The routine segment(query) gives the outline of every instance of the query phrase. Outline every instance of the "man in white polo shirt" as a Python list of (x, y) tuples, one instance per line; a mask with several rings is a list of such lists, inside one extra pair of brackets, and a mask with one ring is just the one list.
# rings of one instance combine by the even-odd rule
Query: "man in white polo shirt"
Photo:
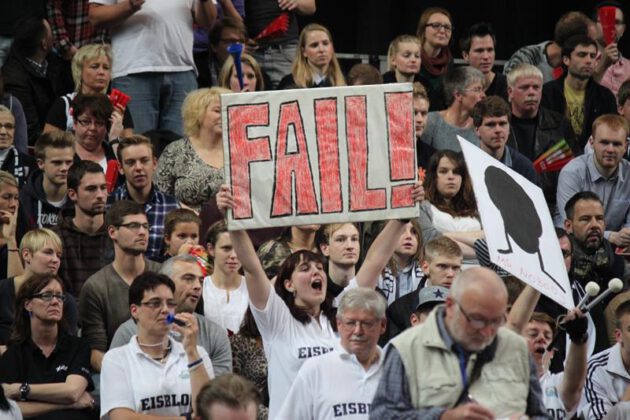
[(378, 292), (367, 288), (356, 288), (346, 291), (341, 299), (337, 315), (337, 325), (341, 341), (334, 351), (306, 361), (300, 370), (275, 420), (289, 420), (296, 419), (307, 420), (342, 419), (347, 417), (353, 419), (368, 418), (371, 402), (380, 378), (383, 358), (382, 350), (377, 346), (379, 336), (384, 332), (386, 324), (386, 301)]

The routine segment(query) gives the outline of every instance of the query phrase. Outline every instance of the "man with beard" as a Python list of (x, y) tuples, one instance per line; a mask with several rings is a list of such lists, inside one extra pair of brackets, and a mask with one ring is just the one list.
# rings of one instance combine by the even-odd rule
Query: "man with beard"
[(146, 215), (141, 205), (127, 200), (121, 200), (113, 204), (105, 216), (105, 224), (109, 238), (113, 241), (115, 257), (112, 263), (105, 266), (94, 274), (86, 281), (81, 290), (79, 302), (79, 319), (82, 326), (82, 334), (92, 347), (91, 364), (95, 372), (100, 372), (103, 355), (108, 349), (116, 329), (130, 317), (128, 298), (129, 286), (136, 277), (146, 271), (158, 271), (161, 265), (146, 259), (144, 255), (148, 245), (149, 226)]
[[(606, 225), (603, 204), (598, 195), (590, 191), (582, 191), (573, 195), (565, 205), (566, 218), (564, 223), (565, 229), (569, 234), (573, 247), (572, 259), (573, 263), (573, 278), (585, 286), (588, 281), (596, 281), (604, 291), (607, 287), (608, 280), (615, 277), (623, 278), (624, 272), (624, 259), (615, 253), (612, 244), (603, 237)], [(610, 299), (607, 299), (602, 303), (604, 308)]]
[(605, 238), (613, 244), (622, 248), (630, 247), (630, 163), (623, 158), (627, 149), (629, 126), (627, 121), (621, 115), (604, 115), (597, 118), (593, 125), (593, 135), (589, 141), (594, 153), (587, 153), (574, 159), (563, 168), (559, 176), (557, 194), (557, 203), (560, 210), (560, 216), (564, 219), (569, 217), (564, 210), (570, 197), (581, 191), (590, 191), (596, 194), (604, 205), (606, 227)]
[[(190, 255), (181, 255), (170, 258), (163, 263), (159, 273), (168, 276), (175, 284), (174, 298), (177, 302), (175, 313), (185, 312), (192, 313), (197, 318), (198, 328), (198, 345), (206, 350), (212, 362), (214, 372), (217, 376), (232, 371), (232, 360), (230, 343), (225, 329), (195, 312), (195, 310), (202, 295), (202, 285), (204, 277), (201, 267), (197, 259)], [(137, 326), (133, 319), (129, 317), (116, 331), (112, 340), (110, 348), (115, 348), (128, 344), (133, 335), (137, 334)], [(182, 338), (181, 334), (170, 332), (173, 339), (181, 342)]]
[(113, 254), (111, 245), (104, 222), (105, 202), (107, 195), (107, 188), (102, 166), (92, 161), (83, 160), (72, 165), (68, 171), (67, 190), (68, 198), (74, 203), (74, 208), (62, 211), (62, 220), (53, 229), (60, 237), (64, 246), (59, 273), (60, 277), (64, 280), (66, 291), (78, 297), (85, 280), (111, 261)]
[(527, 345), (522, 337), (506, 328), (500, 328), (505, 324), (508, 295), (505, 285), (499, 276), (487, 268), (475, 267), (461, 272), (455, 280), (444, 305), (439, 305), (422, 325), (409, 329), (392, 340), (385, 359), (382, 377), (372, 404), (370, 418), (379, 420), (396, 418), (417, 419), (449, 419), (472, 418), (487, 420), (504, 417), (519, 418), (525, 414), (531, 419), (547, 419), (536, 368), (528, 353)]
[(591, 128), (595, 119), (602, 114), (613, 113), (617, 112), (615, 97), (611, 91), (595, 82), (592, 77), (595, 68), (597, 52), (597, 43), (586, 35), (576, 35), (569, 38), (562, 47), (562, 58), (563, 64), (566, 68), (566, 75), (559, 79), (545, 83), (543, 87), (542, 106), (565, 115), (570, 122), (577, 139), (576, 143), (580, 148), (584, 147), (591, 134)]
[(108, 205), (119, 200), (131, 200), (144, 206), (145, 212), (150, 225), (149, 240), (146, 255), (149, 259), (156, 260), (161, 256), (164, 232), (164, 223), (167, 213), (180, 207), (175, 197), (159, 192), (153, 182), (153, 176), (157, 165), (157, 161), (153, 153), (153, 147), (151, 142), (148, 138), (141, 135), (134, 135), (130, 137), (121, 139), (117, 150), (118, 160), (120, 164), (120, 174), (125, 176), (125, 183), (118, 187), (108, 198)]

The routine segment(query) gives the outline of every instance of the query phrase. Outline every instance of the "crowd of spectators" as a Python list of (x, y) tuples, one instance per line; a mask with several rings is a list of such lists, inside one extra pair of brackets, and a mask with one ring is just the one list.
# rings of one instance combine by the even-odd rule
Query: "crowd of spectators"
[[(370, 64), (355, 64), (345, 75), (336, 54), (333, 29), (314, 22), (300, 28), (297, 17), (315, 14), (316, 0), (9, 0), (0, 10), (9, 15), (12, 25), (0, 31), (0, 419), (273, 419), (571, 419), (630, 419), (630, 180), (630, 62), (617, 47), (627, 28), (621, 4), (611, 0), (598, 4), (591, 16), (571, 10), (558, 19), (552, 40), (519, 48), (500, 69), (495, 60), (497, 37), (490, 23), (478, 22), (455, 33), (452, 10), (428, 6), (418, 18), (417, 33), (399, 35), (389, 43), (385, 73)], [(235, 204), (225, 181), (221, 94), (409, 82), (412, 92), (419, 181), (410, 194), (421, 210), (415, 219), (291, 226), (256, 231), (228, 230), (224, 216)], [(459, 135), (543, 190), (568, 275), (575, 308), (569, 311), (492, 262), (472, 183), (458, 140)], [(594, 282), (604, 291), (615, 276), (622, 280), (622, 290), (587, 311), (577, 306)], [(229, 48), (240, 43), (242, 80)], [(462, 64), (456, 64), (453, 45), (458, 42)], [(282, 32), (264, 29), (280, 19)], [(552, 153), (564, 163), (558, 167), (546, 158)]]

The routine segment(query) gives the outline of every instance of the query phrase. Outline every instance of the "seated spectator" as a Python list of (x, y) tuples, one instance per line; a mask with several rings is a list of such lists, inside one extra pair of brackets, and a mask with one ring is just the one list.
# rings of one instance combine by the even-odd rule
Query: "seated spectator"
[[(81, 47), (72, 58), (72, 75), (74, 80), (75, 90), (58, 98), (53, 102), (47, 115), (44, 132), (48, 132), (54, 129), (69, 131), (74, 131), (74, 115), (73, 111), (74, 101), (78, 95), (89, 95), (107, 94), (110, 84), (113, 58), (110, 44), (89, 44)], [(108, 134), (108, 140), (113, 140), (120, 136), (127, 137), (133, 135), (133, 121), (127, 108), (114, 107), (107, 120), (111, 122)], [(122, 123), (123, 130), (119, 131)]]
[(223, 181), (223, 145), (221, 123), (221, 114), (220, 95), (231, 91), (217, 87), (209, 89), (201, 89), (190, 92), (186, 98), (182, 109), (185, 137), (168, 145), (160, 156), (155, 177), (155, 182), (159, 190), (174, 197), (183, 204), (198, 212), (201, 206), (207, 201), (214, 197)]
[[(575, 145), (574, 134), (567, 119), (561, 114), (540, 106), (542, 94), (543, 75), (539, 69), (529, 64), (522, 64), (513, 68), (511, 72), (507, 74), (508, 93), (511, 109), (510, 130), (507, 145), (517, 150), (530, 160), (533, 161), (564, 138), (575, 156), (584, 152)], [(556, 194), (559, 171), (550, 172), (546, 171), (538, 174), (552, 216), (556, 219), (560, 218), (556, 202)]]
[[(197, 344), (198, 328), (197, 319), (193, 314), (181, 312), (174, 315), (180, 323), (167, 323), (167, 317), (177, 306), (174, 296), (175, 288), (173, 281), (166, 276), (152, 272), (145, 272), (133, 280), (128, 293), (129, 311), (137, 324), (137, 332), (126, 345), (108, 351), (103, 359), (101, 378), (101, 417), (106, 416), (112, 420), (131, 419), (135, 413), (156, 417), (161, 416), (173, 418), (190, 417), (195, 408), (197, 395), (200, 389), (214, 377), (211, 361), (206, 351)], [(169, 334), (172, 329), (182, 335), (182, 343), (172, 339)]]
[(10, 110), (13, 115), (15, 122), (14, 145), (21, 153), (28, 153), (28, 137), (26, 119), (21, 102), (14, 96), (10, 93), (5, 91), (3, 75), (0, 72), (0, 103)]
[[(306, 359), (332, 351), (336, 341), (332, 300), (327, 294), (327, 281), (322, 258), (317, 254), (304, 250), (291, 254), (281, 266), (273, 289), (256, 255), (250, 239), (244, 230), (229, 231), (230, 238), (239, 259), (243, 264), (251, 309), (263, 339), (265, 353), (269, 362), (270, 418), (275, 418), (297, 372)], [(378, 275), (392, 255), (405, 226), (403, 222), (391, 220), (373, 243), (364, 263), (353, 280), (358, 287), (376, 287)], [(233, 206), (233, 197), (225, 184), (217, 196), (217, 204), (222, 213)], [(357, 242), (358, 239), (346, 239), (345, 234), (337, 241), (330, 241), (330, 251), (342, 255), (345, 242)], [(345, 260), (355, 260), (358, 254), (357, 250)], [(414, 189), (413, 198), (417, 200), (420, 189)]]
[(410, 326), (412, 327), (423, 324), (427, 319), (431, 312), (440, 304), (444, 303), (449, 292), (449, 289), (439, 286), (427, 286), (419, 290), (418, 297), (418, 302), (413, 312), (409, 317)]
[[(627, 138), (630, 133), (630, 126), (624, 118), (618, 115), (602, 115), (596, 119), (593, 125), (593, 135), (589, 142), (593, 150), (593, 153), (587, 153), (572, 160), (562, 169), (558, 180), (557, 199), (558, 206), (563, 209), (569, 199), (579, 192), (584, 191), (590, 191), (603, 198), (606, 224), (605, 238), (613, 244), (623, 248), (630, 246), (630, 180), (627, 180), (626, 174), (630, 174), (630, 162), (623, 159), (628, 146)], [(566, 213), (561, 210), (560, 215), (566, 219)]]
[(541, 43), (522, 47), (513, 54), (504, 66), (504, 74), (509, 74), (514, 68), (520, 64), (529, 64), (537, 67), (542, 74), (544, 84), (556, 79), (556, 74), (562, 63), (562, 47), (568, 38), (575, 35), (588, 35), (592, 22), (584, 13), (577, 11), (570, 11), (561, 16), (554, 27), (554, 39), (545, 41)]
[(61, 280), (54, 274), (30, 277), (17, 292), (16, 302), (15, 321), (9, 347), (0, 359), (0, 379), (7, 397), (16, 400), (24, 416), (45, 419), (55, 418), (53, 412), (61, 418), (84, 419), (93, 419), (95, 402), (89, 393), (94, 388), (90, 374), (90, 350), (84, 339), (70, 335), (64, 328), (64, 321), (66, 317), (65, 296)]
[(598, 50), (597, 43), (585, 35), (577, 35), (568, 39), (562, 47), (562, 61), (567, 70), (566, 75), (560, 79), (548, 82), (543, 85), (542, 106), (565, 115), (570, 122), (573, 130), (577, 137), (576, 143), (578, 147), (583, 148), (591, 135), (591, 128), (595, 119), (601, 115), (616, 112), (616, 100), (611, 91), (595, 82), (592, 77), (595, 69), (595, 61)]
[(155, 261), (162, 262), (172, 257), (183, 254), (187, 254), (191, 249), (199, 246), (201, 221), (198, 215), (191, 210), (183, 208), (170, 211), (166, 216), (164, 223), (164, 230), (163, 251), (159, 259), (154, 259)]
[[(630, 125), (630, 79), (629, 79), (621, 85), (619, 89), (618, 96), (618, 102), (617, 109), (619, 114), (624, 117)], [(629, 157), (628, 151), (624, 155), (627, 161)]]
[(382, 373), (384, 353), (377, 345), (379, 337), (385, 330), (387, 320), (385, 316), (386, 302), (376, 291), (364, 288), (356, 288), (345, 293), (341, 299), (337, 313), (337, 327), (341, 341), (335, 350), (324, 355), (307, 360), (300, 369), (276, 418), (281, 419), (315, 419), (334, 418), (343, 416), (346, 412), (356, 414), (360, 418), (367, 418), (370, 411), (370, 406)]
[(259, 419), (256, 408), (260, 400), (260, 395), (253, 383), (236, 374), (228, 374), (220, 377), (212, 381), (207, 385), (202, 388), (197, 397), (197, 416), (198, 420), (212, 420), (221, 418), (223, 417), (244, 420), (254, 420)]
[(219, 74), (225, 62), (230, 56), (227, 50), (228, 46), (232, 44), (245, 44), (247, 37), (247, 30), (241, 19), (230, 16), (224, 16), (223, 19), (217, 20), (209, 33), (208, 39), (209, 41), (209, 49), (210, 55), (209, 60), (210, 86), (219, 86)]
[(231, 56), (227, 58), (219, 74), (219, 78), (218, 85), (223, 88), (229, 89), (233, 92), (242, 92), (265, 91), (265, 84), (261, 70), (259, 65), (251, 55), (247, 54), (241, 54), (241, 63), (243, 78), (243, 88), (241, 89), (234, 64), (234, 60)]
[(483, 236), (476, 203), (472, 189), (472, 185), (462, 155), (448, 150), (442, 150), (434, 154), (428, 167), (424, 183), (426, 199), (421, 205), (420, 224), (422, 230), (423, 240), (427, 242), (433, 238), (442, 234), (456, 241), (464, 253), (464, 264), (477, 264), (476, 257), (473, 247), (474, 240)]
[[(571, 240), (573, 247), (572, 257), (574, 278), (585, 287), (587, 282), (593, 281), (599, 284), (602, 290), (606, 290), (609, 279), (616, 277), (624, 279), (624, 258), (616, 253), (610, 241), (605, 238), (606, 221), (603, 204), (598, 195), (590, 191), (583, 191), (575, 194), (568, 200), (565, 206), (566, 217), (564, 226)], [(603, 306), (611, 300), (607, 298)]]
[(55, 98), (63, 94), (63, 86), (58, 77), (59, 71), (54, 60), (49, 60), (52, 49), (52, 34), (48, 22), (40, 17), (29, 17), (17, 22), (11, 51), (2, 71), (6, 90), (16, 97), (22, 105), (26, 118), (28, 133), (28, 144), (33, 145), (42, 132), (48, 111)]
[(248, 306), (238, 333), (230, 336), (230, 341), (232, 352), (233, 368), (233, 372), (240, 375), (254, 383), (261, 397), (258, 410), (259, 414), (259, 420), (267, 420), (268, 416), (269, 396), (269, 392), (267, 384), (268, 376), (268, 363), (264, 351), (262, 338), (251, 310)]
[(241, 264), (235, 252), (225, 221), (219, 221), (211, 226), (206, 235), (207, 240), (206, 245), (209, 256), (212, 260), (213, 272), (203, 280), (203, 291), (204, 313), (206, 318), (220, 325), (231, 333), (237, 333), (248, 305), (248, 292), (244, 276), (240, 274)]
[(264, 243), (258, 248), (257, 253), (265, 272), (269, 278), (273, 278), (278, 274), (278, 270), (284, 261), (290, 254), (299, 250), (308, 250), (316, 253), (320, 253), (316, 241), (316, 236), (321, 225), (298, 225), (284, 228), (280, 236)]
[(376, 67), (366, 63), (359, 63), (352, 66), (347, 76), (347, 83), (349, 86), (362, 85), (368, 85), (383, 84), (383, 78)]
[(472, 112), (473, 123), (475, 128), (475, 132), (480, 141), (480, 147), (483, 151), (524, 177), (534, 184), (538, 185), (538, 177), (531, 161), (526, 157), (516, 150), (506, 145), (510, 129), (510, 120), (511, 114), (509, 106), (505, 100), (498, 96), (489, 96), (476, 104)]
[(88, 342), (92, 350), (91, 362), (94, 372), (100, 372), (103, 355), (109, 347), (116, 329), (129, 318), (128, 292), (130, 285), (136, 277), (146, 271), (158, 271), (161, 265), (145, 258), (150, 227), (142, 206), (127, 200), (121, 200), (113, 204), (105, 215), (105, 223), (108, 235), (114, 246), (114, 259), (112, 263), (105, 266), (87, 279), (81, 290), (79, 301), (79, 316), (82, 327), (82, 335)]
[(460, 40), (460, 47), (464, 61), (471, 67), (479, 69), (484, 75), (485, 79), (485, 96), (498, 96), (506, 100), (508, 99), (507, 92), (507, 81), (505, 75), (493, 71), (495, 63), (496, 36), (490, 24), (485, 22), (472, 25)]
[(458, 134), (473, 144), (478, 145), (479, 141), (474, 132), (472, 119), (470, 115), (475, 104), (485, 97), (484, 88), (485, 78), (479, 70), (467, 66), (455, 68), (444, 76), (444, 91), (448, 108), (442, 111), (434, 111), (428, 113), (425, 130), (422, 135), (422, 141), (437, 150), (449, 149), (455, 151), (461, 151), (457, 138)]
[(616, 323), (616, 328), (615, 332), (617, 343), (613, 346), (589, 358), (586, 379), (584, 394), (586, 402), (580, 409), (581, 415), (587, 420), (601, 419), (616, 405), (627, 400), (630, 387), (630, 379), (628, 378), (625, 360), (630, 360), (630, 339), (628, 335), (630, 328), (630, 301), (626, 301), (618, 306), (615, 313)]
[(421, 51), (421, 65), (420, 74), (424, 79), (428, 81), (427, 90), (434, 95), (430, 97), (431, 107), (431, 111), (436, 111), (444, 109), (448, 106), (448, 98), (443, 97), (443, 79), (447, 73), (453, 69), (453, 58), (449, 46), (452, 37), (453, 27), (451, 15), (447, 10), (437, 7), (428, 7), (422, 14), (419, 20), (416, 35), (420, 40), (422, 48)]
[(20, 207), (28, 219), (28, 226), (33, 227), (52, 227), (58, 224), (60, 210), (67, 205), (67, 176), (69, 168), (73, 164), (74, 148), (74, 136), (70, 133), (59, 131), (41, 134), (35, 145), (35, 155), (38, 167), (29, 177), (26, 184), (20, 191)]
[(16, 179), (12, 175), (4, 171), (0, 171), (0, 277), (4, 278), (11, 277), (22, 274), (23, 270), (22, 263), (19, 254), (18, 244), (22, 238), (27, 229), (24, 222), (24, 218), (18, 208), (19, 196), (19, 192)]
[(119, 200), (131, 200), (143, 206), (150, 225), (149, 241), (146, 253), (147, 258), (157, 261), (161, 259), (161, 254), (163, 243), (165, 218), (168, 213), (180, 207), (176, 198), (159, 190), (154, 182), (154, 178), (157, 162), (153, 152), (153, 146), (149, 139), (139, 134), (121, 139), (117, 152), (120, 168), (120, 174), (124, 176), (124, 183), (111, 193), (108, 199), (108, 206)]
[[(82, 95), (77, 96), (73, 102), (73, 113), (76, 117), (74, 121), (75, 147), (75, 161), (82, 160), (90, 160), (95, 162), (102, 166), (104, 172), (107, 171), (108, 161), (117, 159), (115, 153), (108, 141), (107, 135), (110, 125), (110, 116), (113, 111), (112, 104), (106, 95), (102, 94), (90, 95), (92, 96)], [(116, 131), (116, 138), (122, 131), (122, 126), (115, 122), (113, 123), (119, 125)]]
[[(218, 375), (231, 372), (232, 368), (232, 361), (229, 340), (224, 328), (213, 322), (206, 319), (195, 311), (201, 298), (201, 294), (203, 278), (202, 270), (196, 258), (189, 255), (179, 255), (166, 260), (160, 269), (160, 273), (171, 279), (175, 285), (174, 300), (176, 304), (175, 313), (190, 313), (197, 319), (198, 331), (197, 343), (208, 353), (211, 360), (214, 373)], [(117, 329), (111, 343), (110, 349), (119, 347), (128, 344), (133, 336), (137, 334), (138, 328), (137, 322), (132, 316)], [(171, 330), (169, 336), (175, 341), (182, 342), (183, 336)]]
[(427, 167), (431, 156), (435, 153), (435, 149), (422, 141), (422, 135), (426, 127), (427, 118), (429, 107), (429, 99), (425, 87), (419, 82), (413, 82), (413, 101), (414, 121), (416, 141), (416, 145), (417, 163), (418, 167), (423, 169)]
[(107, 187), (105, 177), (101, 166), (91, 161), (82, 160), (72, 165), (69, 170), (67, 179), (68, 197), (73, 204), (73, 208), (62, 212), (62, 218), (57, 226), (52, 228), (60, 237), (64, 246), (64, 251), (61, 257), (60, 276), (64, 282), (64, 289), (77, 298), (85, 281), (104, 266), (112, 261), (113, 251), (104, 221), (105, 207), (107, 195)]
[(9, 109), (0, 104), (0, 170), (6, 171), (15, 177), (19, 187), (25, 185), (28, 175), (36, 168), (35, 161), (31, 156), (20, 151), (15, 147), (14, 143), (16, 126), (16, 122), (14, 116)]
[(387, 57), (388, 63), (388, 71), (383, 74), (383, 83), (402, 83), (418, 81), (419, 82), (424, 81), (419, 74), (421, 63), (421, 46), (420, 41), (416, 36), (408, 35), (400, 35), (393, 40), (389, 45)]
[[(595, 8), (593, 15), (593, 19), (597, 24), (598, 31), (597, 41), (602, 49), (599, 68), (595, 80), (603, 86), (611, 90), (614, 95), (617, 96), (621, 84), (630, 78), (630, 60), (622, 55), (618, 44), (624, 34), (626, 29), (625, 16), (620, 2), (614, 1), (601, 1)], [(613, 41), (607, 44), (604, 39), (601, 23), (599, 20), (599, 9), (606, 6), (615, 8), (615, 36)]]
[(345, 86), (345, 80), (335, 54), (332, 38), (329, 30), (325, 27), (312, 22), (303, 28), (298, 39), (298, 46), (292, 66), (291, 73), (282, 78), (277, 87), (278, 90), (287, 89), (322, 87)]
[[(60, 258), (62, 254), (62, 243), (59, 237), (52, 231), (48, 229), (34, 229), (25, 234), (20, 244), (19, 254), (24, 262), (24, 272), (19, 275), (0, 280), (0, 297), (2, 301), (0, 308), (0, 345), (4, 345), (9, 341), (12, 325), (14, 320), (15, 298), (23, 284), (33, 276), (57, 275), (59, 267)], [(76, 329), (76, 303), (66, 291), (65, 296), (66, 318), (71, 324), (67, 325), (73, 333)]]
[(417, 288), (424, 278), (424, 274), (421, 268), (422, 255), (423, 253), (422, 233), (417, 221), (413, 220), (406, 224), (404, 232), (399, 239), (399, 243), (392, 257), (379, 277), (378, 287), (385, 297), (389, 306), (398, 298), (411, 292)]
[(424, 276), (415, 290), (395, 300), (387, 309), (387, 316), (388, 320), (387, 333), (388, 339), (392, 338), (413, 325), (412, 321), (413, 313), (417, 312), (424, 289), (436, 287), (449, 289), (455, 277), (461, 269), (463, 254), (457, 243), (446, 236), (442, 236), (431, 240), (425, 246), (422, 264), (422, 269)]

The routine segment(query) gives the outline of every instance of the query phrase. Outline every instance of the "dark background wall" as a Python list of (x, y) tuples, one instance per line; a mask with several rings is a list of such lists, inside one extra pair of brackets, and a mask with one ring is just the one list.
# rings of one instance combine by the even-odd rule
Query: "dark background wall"
[[(302, 23), (317, 22), (324, 24), (332, 31), (336, 52), (385, 55), (389, 43), (395, 36), (406, 33), (415, 34), (418, 20), (423, 10), (432, 6), (445, 7), (453, 16), (455, 29), (452, 38), (457, 41), (464, 30), (474, 23), (484, 21), (491, 23), (497, 35), (497, 59), (506, 59), (520, 46), (537, 43), (552, 38), (554, 24), (560, 16), (568, 11), (579, 10), (590, 16), (595, 5), (601, 1), (587, 0), (529, 0), (445, 0), (441, 1), (429, 0), (317, 0), (317, 11), (314, 16), (302, 19)], [(624, 56), (630, 56), (630, 28), (620, 42), (621, 50), (627, 52)], [(630, 12), (630, 1), (622, 1), (627, 23)], [(455, 42), (452, 49), (456, 58), (461, 57)]]

